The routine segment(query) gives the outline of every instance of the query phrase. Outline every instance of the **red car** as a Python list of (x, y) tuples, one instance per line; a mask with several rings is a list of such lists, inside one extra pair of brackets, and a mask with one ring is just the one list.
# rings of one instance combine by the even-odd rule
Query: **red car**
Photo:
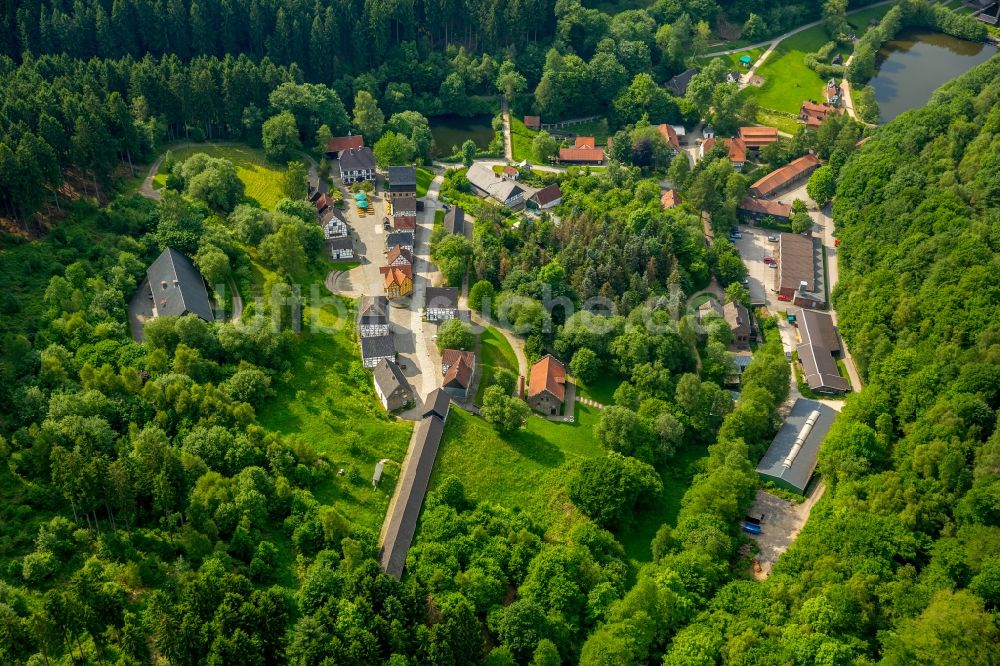
[(776, 263), (774, 258), (769, 256), (765, 256), (764, 258), (763, 256), (763, 262), (767, 264), (771, 264)]

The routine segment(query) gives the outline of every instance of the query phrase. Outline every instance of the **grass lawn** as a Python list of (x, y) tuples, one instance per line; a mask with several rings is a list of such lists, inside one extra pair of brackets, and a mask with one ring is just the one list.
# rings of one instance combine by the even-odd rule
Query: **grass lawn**
[[(847, 22), (854, 27), (859, 38), (869, 29), (869, 23), (871, 19), (881, 20), (896, 3), (891, 3), (876, 7), (869, 7), (856, 13), (847, 15)], [(960, 4), (960, 0), (955, 0), (956, 5)]]
[[(245, 197), (248, 203), (256, 204), (266, 209), (272, 209), (282, 196), (280, 175), (285, 169), (267, 161), (261, 150), (242, 145), (218, 144), (207, 143), (174, 150), (173, 155), (176, 161), (182, 161), (197, 153), (205, 153), (213, 157), (229, 159), (236, 167), (238, 177), (245, 183)], [(153, 182), (154, 189), (164, 187), (166, 180), (166, 171), (162, 164)]]
[(578, 136), (593, 136), (597, 145), (606, 145), (607, 140), (609, 133), (607, 119), (602, 118), (597, 120), (585, 123), (570, 125), (560, 128), (564, 131), (570, 132)]
[(426, 196), (429, 187), (434, 177), (434, 174), (428, 170), (420, 167), (416, 167), (416, 197), (422, 197)]
[(587, 384), (575, 379), (579, 395), (589, 398), (606, 406), (614, 404), (614, 393), (621, 383), (620, 379), (610, 372), (606, 372), (602, 377), (595, 381)]
[(431, 481), (432, 489), (450, 476), (455, 476), (462, 482), (469, 497), (480, 501), (487, 500), (509, 508), (529, 512), (547, 525), (550, 538), (560, 540), (568, 528), (581, 517), (565, 494), (565, 482), (577, 465), (584, 459), (604, 455), (604, 449), (593, 437), (592, 431), (600, 411), (577, 404), (575, 423), (552, 422), (535, 415), (531, 416), (525, 429), (503, 436), (484, 420), (457, 408), (450, 411)]
[(758, 88), (750, 87), (761, 108), (797, 114), (803, 99), (820, 99), (825, 80), (805, 65), (804, 58), (806, 54), (817, 50), (830, 39), (823, 26), (816, 26), (791, 36), (782, 42), (757, 72), (764, 80), (764, 85)]
[(519, 162), (525, 160), (535, 163), (541, 163), (533, 149), (533, 142), (539, 131), (530, 130), (526, 127), (521, 119), (511, 116), (511, 129), (512, 151), (513, 160)]
[[(399, 473), (399, 464), (387, 464), (379, 487), (373, 490), (370, 481), (375, 465), (382, 457), (401, 464), (413, 425), (386, 415), (377, 400), (369, 372), (362, 367), (353, 329), (353, 306), (342, 314), (346, 320), (341, 320), (332, 304), (315, 305), (307, 302), (304, 315), (307, 330), (311, 321), (320, 323), (326, 331), (304, 331), (295, 352), (293, 366), (287, 380), (276, 384), (274, 398), (259, 411), (258, 418), (264, 426), (290, 439), (312, 444), (330, 462), (330, 472), (313, 492), (321, 503), (332, 505), (353, 524), (378, 532)], [(321, 282), (329, 264), (310, 274), (310, 282)], [(345, 475), (338, 477), (336, 471), (346, 469)], [(310, 293), (306, 286), (302, 294)]]
[(704, 292), (697, 295), (690, 301), (689, 305), (690, 309), (696, 309), (708, 301), (712, 299), (717, 299), (716, 295), (709, 292)]
[(660, 526), (665, 523), (674, 528), (683, 496), (689, 487), (695, 475), (700, 469), (700, 462), (707, 454), (707, 447), (699, 446), (690, 446), (677, 453), (661, 472), (661, 478), (663, 485), (663, 493), (655, 505), (645, 510), (637, 519), (623, 527), (617, 534), (618, 539), (622, 544), (629, 558), (638, 563), (646, 563), (652, 560), (651, 542)]
[[(728, 61), (732, 69), (738, 71), (742, 74), (746, 72), (748, 68), (740, 63), (740, 58), (746, 55), (751, 56), (752, 62), (756, 62), (765, 49), (761, 48), (754, 48), (723, 56), (716, 56)], [(705, 60), (710, 60), (714, 58), (705, 58)]]
[(799, 123), (796, 116), (785, 113), (759, 107), (756, 117), (757, 122), (763, 125), (774, 127), (780, 131), (790, 134), (794, 134), (801, 123)]
[(488, 327), (480, 336), (477, 362), (480, 366), (481, 372), (481, 377), (475, 400), (475, 404), (481, 404), (483, 394), (485, 390), (492, 382), (494, 373), (497, 368), (507, 368), (517, 375), (519, 370), (516, 354), (507, 339), (494, 327)]

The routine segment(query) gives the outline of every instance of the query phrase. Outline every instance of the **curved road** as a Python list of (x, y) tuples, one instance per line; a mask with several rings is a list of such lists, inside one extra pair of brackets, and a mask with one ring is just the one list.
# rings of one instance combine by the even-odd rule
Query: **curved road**
[[(729, 55), (757, 48), (768, 46), (768, 51), (763, 54), (757, 62), (762, 62), (778, 43), (787, 38), (798, 33), (821, 24), (823, 20), (817, 20), (797, 27), (770, 40), (765, 41), (733, 49), (708, 53), (702, 56), (703, 58), (719, 56)], [(871, 8), (893, 3), (898, 0), (882, 0), (882, 1), (852, 10), (845, 13), (848, 16)]]

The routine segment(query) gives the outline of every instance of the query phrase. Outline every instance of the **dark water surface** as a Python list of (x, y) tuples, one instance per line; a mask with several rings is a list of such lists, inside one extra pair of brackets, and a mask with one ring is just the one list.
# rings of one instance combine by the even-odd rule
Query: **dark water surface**
[(435, 144), (434, 155), (440, 157), (453, 155), (453, 147), (460, 149), (462, 144), (467, 140), (471, 139), (480, 149), (487, 149), (494, 135), (491, 124), (492, 118), (488, 115), (465, 117), (454, 115), (430, 116), (428, 120)]
[(928, 102), (934, 90), (988, 59), (997, 52), (996, 46), (962, 40), (942, 33), (912, 30), (904, 30), (894, 39), (885, 43), (879, 52), (876, 74), (870, 81), (880, 110), (880, 122), (887, 122), (907, 110), (923, 106)]

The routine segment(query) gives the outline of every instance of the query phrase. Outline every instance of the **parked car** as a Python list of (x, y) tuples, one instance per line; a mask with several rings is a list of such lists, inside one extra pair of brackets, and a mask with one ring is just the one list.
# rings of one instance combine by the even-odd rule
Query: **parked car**
[(768, 264), (772, 264), (775, 263), (775, 259), (773, 257), (769, 256), (765, 256), (764, 258), (763, 256), (763, 262)]
[(778, 266), (776, 262), (766, 264), (771, 268), (776, 270)]
[(769, 235), (766, 239), (770, 242), (778, 242), (778, 240), (777, 236), (773, 235)]

